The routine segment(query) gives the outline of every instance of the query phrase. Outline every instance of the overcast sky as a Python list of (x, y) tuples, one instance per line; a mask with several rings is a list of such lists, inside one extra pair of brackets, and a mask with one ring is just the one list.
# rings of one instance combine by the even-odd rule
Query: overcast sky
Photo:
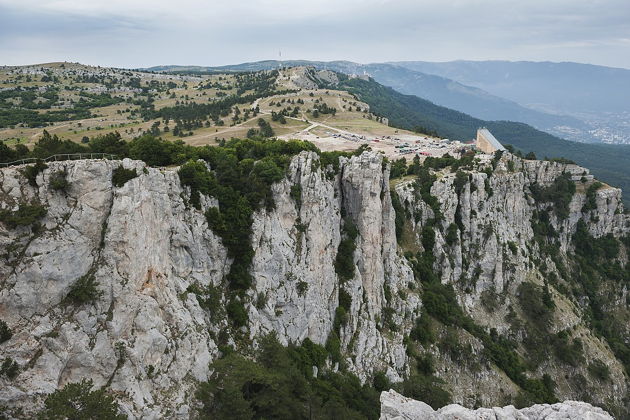
[(280, 50), (284, 59), (349, 60), (363, 63), (404, 60), (445, 61), (460, 59), (482, 60), (494, 59), (546, 61), (572, 61), (630, 68), (630, 0), (262, 0), (0, 0), (0, 65), (30, 64), (54, 61), (76, 61), (88, 64), (133, 68), (165, 64), (219, 65), (278, 58)]

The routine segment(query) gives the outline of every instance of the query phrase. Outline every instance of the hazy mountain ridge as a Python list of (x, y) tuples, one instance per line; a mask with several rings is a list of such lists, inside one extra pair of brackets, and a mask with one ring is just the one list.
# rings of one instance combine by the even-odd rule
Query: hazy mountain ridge
[[(501, 97), (515, 101), (531, 108), (555, 114), (570, 115), (583, 121), (592, 127), (589, 131), (591, 135), (602, 141), (610, 143), (630, 143), (630, 105), (626, 93), (630, 91), (630, 70), (626, 69), (568, 62), (535, 62), (479, 61), (458, 61), (438, 63), (416, 61), (392, 63), (410, 69), (449, 78), (470, 86), (474, 86)], [(573, 140), (581, 134), (568, 132), (564, 135)]]

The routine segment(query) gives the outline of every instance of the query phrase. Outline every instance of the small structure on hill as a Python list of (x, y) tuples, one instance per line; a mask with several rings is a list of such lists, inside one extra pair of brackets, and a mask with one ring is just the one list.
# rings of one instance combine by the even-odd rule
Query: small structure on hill
[(491, 154), (499, 150), (503, 151), (507, 149), (495, 138), (489, 130), (484, 127), (479, 129), (478, 128), (476, 142), (475, 144), (478, 149), (485, 153)]

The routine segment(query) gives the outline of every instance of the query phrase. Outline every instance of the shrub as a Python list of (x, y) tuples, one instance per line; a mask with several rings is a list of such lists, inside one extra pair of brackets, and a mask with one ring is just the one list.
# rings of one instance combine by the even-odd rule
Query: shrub
[(608, 381), (610, 378), (610, 371), (609, 367), (600, 360), (596, 360), (588, 365), (588, 370), (591, 375), (595, 378), (601, 381)]
[(597, 208), (596, 197), (596, 192), (604, 185), (600, 182), (596, 181), (587, 188), (586, 194), (586, 198), (582, 210), (584, 212), (589, 210), (593, 210)]
[(10, 379), (14, 379), (18, 375), (19, 371), (19, 365), (14, 360), (9, 357), (6, 357), (0, 367), (0, 376), (4, 376)]
[(400, 243), (402, 239), (403, 232), (405, 220), (405, 211), (401, 203), (398, 195), (395, 190), (391, 190), (390, 193), (392, 206), (395, 212), (395, 229), (397, 241)]
[(28, 166), (21, 170), (22, 173), (28, 181), (31, 186), (37, 187), (37, 183), (36, 179), (39, 173), (41, 173), (45, 169), (49, 167), (41, 160), (37, 160), (35, 164)]
[(507, 243), (509, 248), (513, 255), (516, 255), (518, 252), (518, 247), (516, 243), (512, 241), (508, 241)]
[(552, 202), (554, 206), (554, 211), (559, 219), (565, 219), (569, 214), (569, 205), (576, 190), (575, 184), (571, 179), (571, 175), (568, 173), (564, 173), (556, 178), (550, 186), (545, 187), (541, 187), (537, 184), (532, 184), (530, 188), (533, 197), (536, 202)]
[(454, 186), (455, 191), (458, 196), (459, 197), (464, 189), (464, 188), (468, 182), (469, 177), (466, 173), (460, 170), (457, 170), (453, 184)]
[(5, 342), (9, 340), (12, 336), (12, 332), (10, 328), (8, 326), (5, 321), (1, 320), (0, 321), (0, 344)]
[(408, 379), (398, 386), (401, 393), (410, 398), (425, 402), (435, 409), (438, 409), (450, 403), (452, 398), (450, 393), (440, 387), (440, 381), (433, 377), (420, 374), (413, 374)]
[(340, 363), (342, 360), (341, 349), (341, 345), (339, 337), (336, 331), (334, 330), (330, 332), (330, 333), (325, 344), (326, 351), (327, 351), (330, 358), (333, 363)]
[(80, 383), (72, 383), (68, 384), (61, 389), (54, 392), (47, 397), (45, 401), (45, 408), (39, 413), (38, 418), (44, 420), (80, 419), (103, 420), (123, 420), (127, 417), (120, 413), (118, 405), (113, 397), (107, 394), (105, 390), (99, 389), (92, 391), (93, 384), (92, 380), (83, 379)]
[(138, 176), (138, 175), (135, 169), (125, 169), (121, 164), (119, 167), (113, 170), (112, 175), (112, 184), (116, 187), (120, 188), (128, 181)]
[(297, 291), (299, 296), (302, 297), (305, 295), (308, 290), (308, 283), (302, 280), (300, 280), (297, 284)]
[(577, 339), (570, 343), (567, 336), (561, 332), (555, 336), (553, 340), (555, 351), (555, 353), (559, 360), (571, 366), (576, 367), (584, 363), (583, 348), (581, 340)]
[(392, 385), (390, 381), (384, 372), (383, 372), (378, 371), (374, 376), (373, 381), (373, 385), (375, 389), (379, 392), (386, 391), (390, 389)]
[(57, 191), (66, 191), (70, 183), (67, 180), (67, 171), (63, 170), (56, 171), (50, 176), (49, 183), (50, 188)]
[(26, 226), (31, 225), (41, 218), (45, 216), (47, 212), (46, 208), (38, 203), (33, 203), (31, 204), (20, 204), (17, 211), (4, 210), (0, 210), (0, 222), (4, 223), (10, 228), (14, 228), (20, 226)]
[(418, 356), (416, 359), (418, 372), (428, 376), (433, 375), (435, 371), (435, 362), (433, 357), (431, 353), (427, 353), (422, 356)]
[(235, 328), (239, 328), (247, 325), (248, 319), (248, 314), (242, 302), (234, 298), (230, 300), (230, 301), (226, 307), (227, 314)]
[(300, 211), (302, 203), (302, 189), (300, 184), (294, 184), (296, 185), (292, 185), (290, 191), (290, 195), (293, 199), (297, 208), (298, 212)]
[[(212, 363), (212, 373), (208, 381), (201, 384), (196, 395), (201, 403), (199, 417), (205, 419), (233, 418), (238, 419), (267, 418), (291, 419), (320, 418), (377, 419), (379, 410), (379, 393), (370, 386), (361, 384), (358, 378), (350, 373), (342, 372), (333, 373), (324, 369), (325, 354), (322, 348), (307, 340), (300, 346), (282, 347), (273, 334), (260, 340), (260, 348), (253, 361), (233, 353)], [(321, 366), (320, 372), (316, 378), (312, 374), (312, 366)]]
[(519, 302), (526, 316), (533, 322), (540, 325), (546, 329), (549, 326), (553, 312), (549, 305), (545, 303), (544, 292), (541, 288), (531, 283), (526, 282), (521, 284), (518, 289), (518, 296)]
[(445, 240), (447, 245), (452, 245), (456, 243), (458, 239), (458, 229), (459, 229), (457, 225), (453, 223), (451, 223), (447, 229), (447, 232), (445, 236)]
[(350, 219), (344, 218), (344, 222), (342, 232), (343, 237), (339, 244), (334, 266), (337, 274), (342, 283), (346, 281), (351, 280), (354, 276), (355, 271), (354, 256), (354, 252), (356, 248), (355, 240), (358, 235), (358, 231), (355, 225)]
[(390, 175), (390, 179), (393, 179), (398, 178), (404, 176), (407, 172), (407, 166), (406, 159), (404, 158), (400, 158), (400, 159), (393, 161), (391, 166)]
[(66, 298), (71, 302), (78, 305), (88, 303), (97, 300), (104, 293), (98, 290), (98, 283), (93, 274), (89, 273), (79, 278), (72, 286)]
[(436, 339), (435, 334), (431, 325), (431, 321), (427, 313), (423, 311), (420, 317), (416, 318), (414, 326), (410, 333), (410, 338), (414, 340), (419, 342), (424, 345), (434, 343)]
[(215, 322), (219, 321), (223, 317), (224, 313), (223, 307), (221, 302), (222, 296), (222, 292), (220, 288), (211, 284), (204, 287), (196, 283), (192, 283), (186, 290), (187, 293), (194, 293), (200, 307), (210, 312), (211, 319)]

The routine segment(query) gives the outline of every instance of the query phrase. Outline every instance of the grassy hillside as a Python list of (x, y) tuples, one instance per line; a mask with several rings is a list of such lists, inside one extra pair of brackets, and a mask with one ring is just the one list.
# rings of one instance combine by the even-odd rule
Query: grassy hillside
[[(419, 128), (437, 132), (440, 136), (461, 140), (474, 139), (477, 128), (484, 126), (490, 129), (503, 144), (511, 144), (524, 152), (533, 152), (539, 157), (564, 157), (590, 169), (598, 178), (625, 191), (630, 191), (630, 146), (620, 146), (578, 143), (564, 140), (538, 130), (525, 124), (507, 121), (486, 121), (474, 118), (466, 114), (436, 105), (419, 97), (403, 94), (370, 80), (344, 78), (341, 87), (358, 96), (360, 100), (369, 104), (373, 113), (388, 117), (391, 125), (407, 129)], [(630, 202), (626, 197), (626, 203)]]

